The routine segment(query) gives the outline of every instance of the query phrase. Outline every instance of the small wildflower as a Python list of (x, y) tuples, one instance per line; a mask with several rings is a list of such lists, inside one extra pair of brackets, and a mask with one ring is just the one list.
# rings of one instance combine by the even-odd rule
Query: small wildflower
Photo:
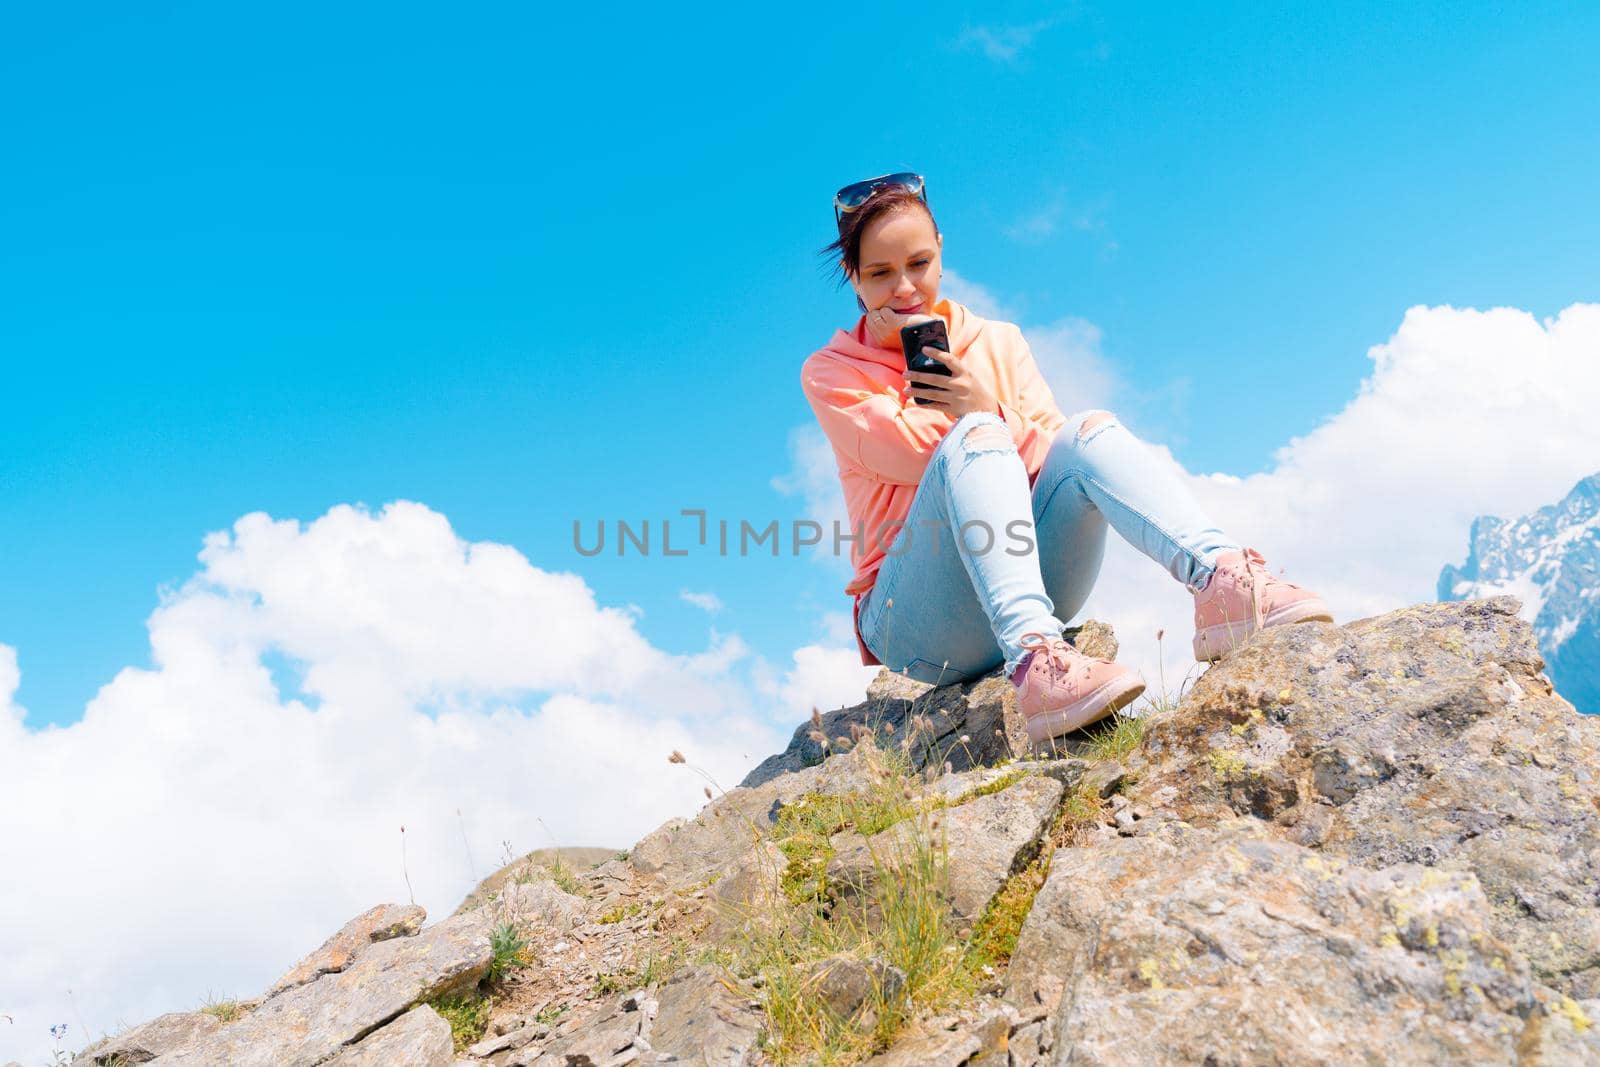
[(813, 706), (811, 713), (811, 722), (813, 727), (820, 730), (822, 726), (822, 722), (820, 713), (817, 707)]
[(962, 744), (968, 744), (971, 742), (971, 738), (969, 734), (964, 734), (960, 736), (959, 741)]
[(1156, 633), (1156, 638), (1159, 643), (1164, 637), (1164, 629), (1158, 629)]
[(673, 749), (668, 758), (669, 763), (676, 764), (682, 764), (686, 763), (686, 758), (679, 750)]
[(808, 735), (811, 740), (825, 750), (829, 749), (829, 740), (820, 730), (812, 729)]
[(841, 751), (847, 751), (853, 743), (849, 737), (841, 735), (833, 740), (833, 744), (835, 748)]
[(704, 794), (708, 800), (713, 798), (713, 794), (709, 786), (703, 788)]
[(884, 733), (894, 733), (894, 724), (891, 722), (886, 722), (883, 726)]

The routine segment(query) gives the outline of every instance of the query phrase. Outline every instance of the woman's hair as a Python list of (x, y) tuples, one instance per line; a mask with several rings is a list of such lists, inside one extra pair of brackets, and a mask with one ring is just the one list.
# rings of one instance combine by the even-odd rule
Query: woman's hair
[(879, 217), (915, 209), (925, 213), (938, 234), (938, 226), (925, 200), (901, 187), (888, 186), (876, 190), (860, 208), (841, 217), (839, 238), (819, 251), (819, 255), (828, 257), (831, 265), (839, 274), (839, 284), (844, 284), (851, 274), (859, 274), (862, 237), (870, 224)]

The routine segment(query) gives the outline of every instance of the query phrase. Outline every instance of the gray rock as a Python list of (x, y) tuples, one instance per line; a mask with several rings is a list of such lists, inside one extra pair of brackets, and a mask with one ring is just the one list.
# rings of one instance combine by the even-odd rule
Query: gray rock
[(975, 920), (1010, 876), (1035, 855), (1061, 800), (1063, 788), (1059, 780), (1041, 775), (1029, 775), (1001, 791), (891, 827), (869, 839), (845, 833), (834, 838), (835, 853), (827, 864), (828, 883), (847, 896), (868, 897), (879, 867), (897, 868), (912, 860), (916, 841), (943, 839), (947, 861), (947, 889), (954, 915)]
[(1578, 1000), (1600, 994), (1600, 717), (1579, 715), (1549, 687), (1529, 626), (1518, 617), (1514, 598), (1421, 605), (1340, 627), (1310, 624), (1266, 629), (1203, 676), (1175, 713), (1153, 718), (1144, 748), (1150, 764), (1132, 793), (1136, 799), (1173, 784), (1187, 800), (1179, 815), (1201, 825), (1237, 811), (1273, 821), (1294, 838), (1374, 869), (1411, 862), (1475, 873), (1490, 901), (1490, 928), (1530, 960), (1537, 979)]
[(788, 860), (774, 844), (764, 841), (749, 851), (743, 862), (717, 881), (710, 891), (706, 910), (709, 914), (702, 935), (705, 940), (719, 944), (772, 932), (773, 924), (787, 925), (794, 909), (784, 896), (781, 881)]
[(450, 1067), (455, 1061), (450, 1024), (428, 1005), (420, 1005), (327, 1061), (327, 1067)]
[(762, 1016), (724, 983), (722, 973), (714, 967), (702, 965), (685, 969), (672, 976), (658, 993), (659, 1008), (650, 1033), (650, 1042), (655, 1051), (675, 1055), (682, 1063), (704, 1067), (745, 1067), (756, 1062), (756, 1051)]
[(104, 1067), (108, 1064), (128, 1065), (145, 1063), (167, 1052), (204, 1037), (222, 1025), (214, 1016), (203, 1012), (168, 1013), (133, 1028), (118, 1036), (101, 1040), (84, 1049), (72, 1062), (72, 1067)]
[(758, 786), (733, 789), (707, 804), (692, 820), (673, 819), (643, 839), (630, 851), (629, 862), (635, 871), (667, 887), (677, 889), (714, 882), (744, 864), (756, 834), (770, 830), (781, 807), (808, 793), (835, 795), (865, 790), (871, 783), (869, 767), (852, 752), (791, 774), (785, 774)]
[(869, 701), (902, 700), (909, 703), (917, 699), (934, 687), (930, 684), (921, 682), (904, 675), (892, 672), (887, 667), (881, 667), (866, 689), (866, 695)]
[(495, 907), (491, 909), (497, 921), (508, 921), (518, 924), (541, 924), (564, 933), (585, 919), (587, 906), (583, 898), (567, 892), (548, 879), (539, 879), (528, 882), (510, 882), (501, 888)]
[(948, 1030), (938, 1026), (926, 1024), (915, 1028), (895, 1042), (891, 1048), (867, 1061), (868, 1067), (962, 1067), (981, 1051), (982, 1042), (978, 1036), (966, 1030)]
[(1045, 1023), (1040, 1020), (1019, 1027), (1009, 1037), (1008, 1046), (1010, 1067), (1034, 1067), (1045, 1062), (1045, 1055), (1049, 1052)]
[(1487, 929), (1488, 903), (1472, 873), (1405, 866), (1375, 873), (1289, 843), (1260, 836), (1249, 819), (1198, 830), (1171, 823), (1154, 835), (1058, 851), (1012, 959), (1007, 996), (1021, 1008), (1042, 1003), (1053, 1012), (1054, 1062), (1078, 1064), (1301, 1063), (1516, 1063), (1519, 1037), (1539, 1003), (1526, 963)]
[(1008, 1005), (1002, 1005), (1001, 1010), (989, 1011), (965, 1028), (980, 1041), (979, 1052), (966, 1062), (965, 1067), (1009, 1067), (1009, 1037), (1018, 1013)]
[(892, 1005), (897, 1003), (905, 987), (905, 974), (898, 968), (876, 958), (862, 960), (846, 955), (837, 955), (811, 964), (808, 978), (817, 999), (839, 1019), (850, 1019), (864, 1009), (875, 1009), (879, 1005)]
[(1105, 761), (1096, 764), (1088, 769), (1083, 775), (1083, 785), (1101, 799), (1111, 797), (1126, 779), (1126, 769), (1119, 763), (1112, 761)]
[(415, 935), (373, 944), (360, 953), (351, 967), (278, 994), (244, 1017), (159, 1058), (162, 1067), (185, 1067), (226, 1063), (233, 1067), (311, 1067), (359, 1040), (427, 998), (470, 988), (486, 971), (493, 955), (489, 943), (490, 917), (479, 910), (448, 919)]
[[(914, 717), (923, 715), (932, 732), (920, 732), (908, 752), (914, 769), (949, 764), (955, 770), (991, 765), (1027, 754), (1030, 746), (1025, 722), (1016, 708), (1015, 689), (998, 671), (973, 681), (933, 687), (882, 671), (869, 687), (865, 702), (821, 715), (820, 733), (830, 741), (826, 749), (813, 735), (818, 726), (809, 720), (798, 725), (786, 750), (768, 758), (747, 775), (741, 786), (756, 787), (836, 758), (838, 738), (851, 738), (852, 728), (873, 730), (882, 744), (905, 739)], [(1091, 620), (1067, 634), (1088, 655), (1115, 658), (1117, 643), (1109, 626)]]
[(1564, 997), (1552, 998), (1543, 1005), (1543, 1012), (1531, 1019), (1522, 1044), (1524, 1058), (1518, 1067), (1591, 1067), (1600, 1062), (1600, 998), (1578, 1001)]
[(266, 994), (269, 998), (286, 989), (305, 984), (324, 974), (342, 971), (370, 944), (403, 936), (414, 936), (421, 928), (426, 918), (426, 910), (415, 904), (382, 904), (372, 908), (353, 919), (271, 986)]
[(653, 1047), (640, 1034), (647, 1019), (643, 1012), (629, 1009), (619, 1004), (614, 1010), (547, 1044), (536, 1059), (527, 1060), (519, 1058), (511, 1062), (530, 1064), (534, 1067), (622, 1067), (636, 1062)]
[(536, 1040), (541, 1040), (549, 1035), (551, 1028), (530, 1019), (525, 1019), (518, 1025), (498, 1034), (492, 1034), (478, 1041), (467, 1049), (467, 1054), (477, 1059), (483, 1059), (502, 1052), (520, 1049)]

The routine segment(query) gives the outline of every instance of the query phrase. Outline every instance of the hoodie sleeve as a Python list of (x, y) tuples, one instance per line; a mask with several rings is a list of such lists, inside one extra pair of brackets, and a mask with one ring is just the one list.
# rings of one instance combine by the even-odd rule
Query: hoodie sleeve
[(898, 397), (885, 392), (874, 382), (839, 361), (818, 352), (802, 365), (802, 388), (824, 432), (839, 457), (873, 480), (886, 483), (918, 485), (931, 455), (955, 421), (946, 412), (913, 404), (903, 405)]
[(1065, 420), (1019, 328), (1007, 323), (1010, 328), (1006, 352), (1012, 386), (1011, 394), (999, 396), (1000, 412), (1020, 450), (1026, 451), (1026, 441), (1037, 434), (1052, 438)]

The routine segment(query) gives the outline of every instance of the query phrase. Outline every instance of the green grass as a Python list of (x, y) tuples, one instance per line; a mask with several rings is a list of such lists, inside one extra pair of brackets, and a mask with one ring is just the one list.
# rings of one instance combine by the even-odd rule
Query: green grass
[(475, 989), (467, 993), (435, 998), (427, 1002), (450, 1024), (455, 1051), (459, 1053), (482, 1038), (486, 1030), (492, 1005), (491, 1000)]
[(1026, 776), (1027, 772), (1022, 768), (1014, 768), (1005, 772), (989, 783), (973, 787), (956, 798), (937, 806), (957, 806), (982, 797), (1000, 793)]
[(640, 965), (612, 972), (597, 972), (591, 987), (595, 995), (608, 995), (636, 988), (660, 985), (678, 969), (689, 956), (689, 943), (681, 938), (674, 938), (668, 950), (663, 953), (651, 952)]
[[(767, 914), (746, 917), (731, 947), (733, 972), (752, 979), (749, 990), (765, 1008), (764, 1051), (779, 1067), (857, 1062), (884, 1048), (914, 1014), (946, 1005), (975, 988), (965, 962), (964, 942), (949, 909), (946, 845), (940, 827), (947, 798), (929, 793), (929, 778), (911, 772), (904, 747), (879, 750), (870, 740), (857, 743), (858, 757), (866, 761), (871, 788), (842, 796), (808, 795), (782, 809), (769, 835), (782, 857), (783, 869), (773, 874), (784, 892), (773, 897)], [(812, 976), (820, 961), (839, 955), (881, 960), (905, 974), (905, 988), (891, 998), (879, 993), (850, 1018), (838, 1017), (817, 997)], [(874, 873), (863, 897), (837, 898), (824, 873), (832, 855), (831, 836), (851, 830), (869, 839)], [(1021, 770), (983, 788), (996, 793), (1023, 775)], [(892, 827), (895, 833), (873, 839)]]
[(247, 1013), (245, 1006), (238, 1001), (229, 999), (219, 999), (209, 996), (199, 1010), (223, 1023), (232, 1023)]
[(560, 888), (567, 893), (581, 897), (587, 897), (587, 889), (578, 878), (573, 868), (558, 855), (552, 863), (547, 866), (546, 871), (549, 878)]
[(636, 902), (622, 902), (605, 912), (596, 921), (601, 924), (616, 924), (639, 913), (644, 906)]
[(1121, 762), (1139, 748), (1143, 740), (1147, 723), (1147, 715), (1133, 716), (1118, 713), (1087, 729), (1084, 746), (1080, 751), (1083, 758), (1093, 761), (1109, 760)]
[(509, 974), (530, 964), (529, 944), (515, 924), (509, 921), (501, 921), (490, 932), (491, 960), (481, 980), (470, 990), (432, 998), (427, 1002), (450, 1024), (455, 1048), (458, 1053), (483, 1037), (494, 1002), (496, 990)]
[(833, 851), (831, 836), (850, 829), (869, 837), (914, 815), (919, 810), (908, 787), (892, 773), (877, 787), (867, 792), (833, 796), (808, 793), (782, 809), (770, 836), (788, 861), (781, 880), (785, 895), (794, 903), (816, 902), (827, 899), (826, 868)]
[(489, 968), (483, 980), (483, 984), (492, 986), (500, 981), (508, 974), (528, 964), (528, 943), (513, 923), (506, 921), (498, 924), (491, 932), (491, 942), (492, 956)]
[(987, 907), (974, 926), (965, 961), (967, 967), (975, 979), (996, 974), (1012, 957), (1023, 925), (1048, 875), (1051, 851), (1047, 848), (1021, 871), (1011, 877)]

